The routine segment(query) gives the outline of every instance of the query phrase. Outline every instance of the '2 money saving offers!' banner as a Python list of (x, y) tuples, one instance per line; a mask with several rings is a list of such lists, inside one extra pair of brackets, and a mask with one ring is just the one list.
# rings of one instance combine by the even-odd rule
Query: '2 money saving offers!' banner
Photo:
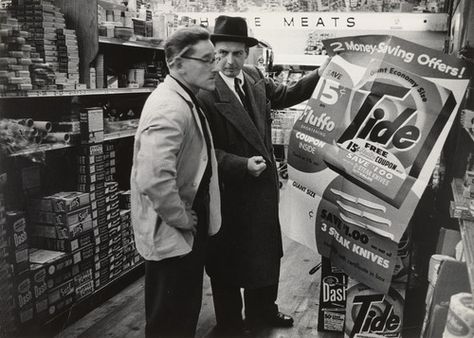
[(335, 55), (327, 67), (305, 109), (292, 130), (288, 152), (289, 178), (287, 198), (281, 202), (288, 225), (286, 231), (289, 236), (310, 246), (316, 244), (319, 253), (330, 258), (332, 262), (354, 278), (377, 290), (384, 292), (388, 290), (396, 264), (397, 247), (431, 175), (470, 79), (470, 70), (462, 60), (392, 36), (374, 35), (325, 40), (325, 45), (330, 55)]

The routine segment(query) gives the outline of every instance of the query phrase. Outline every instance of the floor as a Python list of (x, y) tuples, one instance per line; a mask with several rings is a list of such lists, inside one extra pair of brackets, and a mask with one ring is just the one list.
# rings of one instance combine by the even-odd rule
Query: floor
[[(317, 316), (320, 274), (309, 275), (308, 271), (320, 262), (320, 256), (303, 246), (284, 237), (284, 244), (285, 254), (282, 260), (280, 287), (278, 302), (281, 311), (292, 315), (296, 321), (294, 327), (289, 329), (270, 329), (261, 333), (258, 337), (280, 338), (291, 337), (318, 337), (323, 338), (342, 337), (342, 334), (321, 333), (317, 331)], [(138, 337), (144, 337), (144, 301), (143, 292), (144, 280), (141, 278), (124, 289), (121, 293), (110, 299), (78, 321), (62, 331), (56, 338), (87, 337), (95, 338), (100, 337), (125, 337), (129, 338)], [(215, 323), (211, 291), (209, 280), (206, 276), (204, 286), (202, 307), (196, 335), (197, 338), (217, 338), (213, 330)]]

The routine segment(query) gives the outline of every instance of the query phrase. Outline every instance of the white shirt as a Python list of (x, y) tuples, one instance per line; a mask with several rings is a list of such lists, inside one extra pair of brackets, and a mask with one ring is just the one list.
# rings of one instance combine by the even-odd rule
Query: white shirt
[[(234, 79), (233, 77), (229, 77), (225, 75), (221, 72), (219, 72), (219, 73), (224, 81), (240, 102), (243, 104), (241, 101), (239, 96), (235, 89)], [(242, 86), (243, 86), (244, 82), (244, 76), (242, 70), (241, 70), (237, 76), (235, 77), (241, 80), (239, 84), (243, 93), (245, 93), (245, 92)]]

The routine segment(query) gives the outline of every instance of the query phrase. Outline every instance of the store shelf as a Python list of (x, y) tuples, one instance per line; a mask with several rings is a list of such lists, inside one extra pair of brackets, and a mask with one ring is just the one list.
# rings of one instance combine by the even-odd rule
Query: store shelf
[[(42, 152), (47, 152), (62, 149), (69, 148), (77, 146), (76, 144), (56, 143), (50, 144), (41, 144), (26, 148), (18, 151), (9, 155), (11, 157), (16, 157), (29, 155)], [(123, 130), (105, 134), (104, 137), (104, 141), (107, 141), (124, 138), (132, 137), (136, 134), (136, 129), (126, 129), (128, 130)]]
[(136, 134), (136, 130), (138, 129), (125, 129), (127, 130), (122, 130), (109, 133), (106, 133), (104, 136), (104, 141), (108, 141), (116, 139), (132, 137)]
[(56, 91), (52, 90), (46, 91), (27, 91), (19, 93), (15, 96), (9, 95), (4, 95), (0, 94), (0, 99), (11, 99), (27, 97), (29, 98), (34, 97), (61, 97), (84, 96), (111, 95), (136, 94), (144, 93), (143, 94), (151, 93), (155, 88), (150, 88), (115, 88), (93, 89), (72, 90), (66, 91)]
[(10, 153), (10, 157), (14, 157), (23, 156), (29, 155), (41, 152), (44, 152), (56, 150), (73, 147), (75, 145), (63, 143), (53, 143), (51, 144), (41, 144), (26, 148), (11, 154)]
[(453, 197), (454, 201), (451, 201), (451, 206), (450, 211), (451, 217), (455, 218), (459, 218), (465, 220), (474, 221), (474, 216), (470, 210), (470, 203), (471, 199), (463, 196), (463, 192), (464, 188), (463, 183), (463, 179), (459, 178), (454, 178), (451, 184), (452, 191), (453, 193)]
[(99, 42), (100, 44), (104, 44), (122, 46), (140, 48), (159, 50), (163, 50), (163, 44), (160, 42), (159, 44), (155, 44), (150, 42), (144, 41), (130, 41), (107, 37), (99, 37)]
[(460, 220), (460, 229), (465, 257), (468, 270), (469, 278), (470, 279), (471, 291), (474, 295), (474, 221)]

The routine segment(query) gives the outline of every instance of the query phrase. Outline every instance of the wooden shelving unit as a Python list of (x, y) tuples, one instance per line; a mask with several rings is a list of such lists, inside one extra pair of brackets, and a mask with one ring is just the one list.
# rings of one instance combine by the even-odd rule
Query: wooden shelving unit
[(456, 178), (451, 182), (454, 201), (451, 206), (451, 216), (459, 219), (460, 230), (467, 266), (471, 287), (471, 291), (474, 297), (474, 216), (470, 209), (471, 199), (463, 196), (463, 180), (460, 178)]
[(61, 97), (88, 96), (120, 95), (131, 94), (148, 94), (152, 92), (155, 88), (106, 88), (102, 89), (84, 89), (80, 90), (58, 91), (52, 91), (54, 90), (46, 91), (28, 91), (22, 92), (16, 95), (0, 95), (0, 99), (15, 99), (29, 97), (27, 98), (42, 97), (48, 98)]
[(100, 36), (99, 39), (99, 44), (104, 44), (122, 46), (129, 47), (142, 48), (159, 50), (163, 50), (163, 44), (162, 42), (158, 43), (154, 43), (146, 41), (137, 41), (123, 40), (115, 38), (109, 37), (104, 37)]

